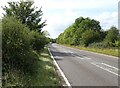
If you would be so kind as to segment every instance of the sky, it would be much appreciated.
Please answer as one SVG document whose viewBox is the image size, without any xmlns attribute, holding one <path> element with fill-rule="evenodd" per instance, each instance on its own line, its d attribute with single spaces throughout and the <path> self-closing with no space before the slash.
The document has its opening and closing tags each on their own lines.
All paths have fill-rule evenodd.
<svg viewBox="0 0 120 88">
<path fill-rule="evenodd" d="M 61 33 L 74 22 L 76 18 L 81 17 L 81 16 L 86 18 L 87 17 L 91 17 L 89 18 L 94 19 L 100 22 L 100 24 L 103 30 L 107 30 L 108 29 L 112 26 L 118 26 L 118 1 L 120 0 L 34 0 L 34 6 L 38 7 L 38 8 L 42 7 L 43 14 L 42 19 L 42 21 L 47 20 L 46 23 L 47 25 L 42 29 L 48 31 L 50 35 L 49 37 L 53 38 L 57 38 L 60 33 Z M 18 0 L 0 0 L 0 6 L 4 6 L 8 4 L 6 3 L 9 1 L 20 1 Z M 4 12 L 1 7 L 0 10 L 0 17 L 2 17 L 2 13 Z"/>
</svg>

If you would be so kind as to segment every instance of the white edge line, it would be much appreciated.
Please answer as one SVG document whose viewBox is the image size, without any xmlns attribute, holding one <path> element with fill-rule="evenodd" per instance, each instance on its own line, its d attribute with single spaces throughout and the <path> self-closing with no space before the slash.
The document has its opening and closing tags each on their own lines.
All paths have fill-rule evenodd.
<svg viewBox="0 0 120 88">
<path fill-rule="evenodd" d="M 68 87 L 72 88 L 72 87 L 69 82 L 65 75 L 64 74 L 55 60 L 52 54 L 51 53 L 49 48 L 48 47 L 49 54 L 50 52 L 51 57 L 53 60 L 55 64 L 61 75 L 65 81 Z"/>
<path fill-rule="evenodd" d="M 96 63 L 90 63 L 102 69 L 111 73 L 115 75 L 120 76 L 120 75 L 116 73 L 104 68 L 100 66 L 95 64 Z"/>
<path fill-rule="evenodd" d="M 115 69 L 118 70 L 120 70 L 120 69 L 117 68 L 113 66 L 103 63 L 100 64 L 102 64 Z"/>
</svg>

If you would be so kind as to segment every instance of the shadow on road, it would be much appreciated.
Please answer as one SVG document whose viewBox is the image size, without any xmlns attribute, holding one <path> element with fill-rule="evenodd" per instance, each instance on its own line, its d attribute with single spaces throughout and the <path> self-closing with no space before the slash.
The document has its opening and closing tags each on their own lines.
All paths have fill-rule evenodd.
<svg viewBox="0 0 120 88">
<path fill-rule="evenodd" d="M 52 55 L 53 55 L 56 60 L 61 60 L 67 58 L 74 57 L 76 57 L 74 58 L 79 57 L 83 58 L 85 56 L 83 55 L 78 55 L 77 53 L 65 52 L 59 52 L 51 50 Z"/>
</svg>

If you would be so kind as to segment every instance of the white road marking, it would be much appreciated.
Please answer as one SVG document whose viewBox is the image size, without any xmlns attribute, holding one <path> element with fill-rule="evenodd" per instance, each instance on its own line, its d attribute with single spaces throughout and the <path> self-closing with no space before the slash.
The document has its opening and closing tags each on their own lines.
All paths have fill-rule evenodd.
<svg viewBox="0 0 120 88">
<path fill-rule="evenodd" d="M 61 70 L 59 66 L 55 60 L 51 52 L 50 51 L 49 47 L 48 49 L 49 53 L 50 53 L 51 57 L 53 60 L 55 64 L 61 75 L 65 81 L 68 87 L 71 88 L 72 88 L 72 87 L 69 82 L 62 70 Z M 64 86 L 64 85 L 63 84 L 63 86 Z"/>
<path fill-rule="evenodd" d="M 67 48 L 69 48 L 75 50 L 82 51 L 95 54 L 105 56 L 113 58 L 119 59 L 119 57 L 108 55 L 100 53 L 90 51 L 77 49 L 78 48 L 72 48 L 67 46 L 59 45 L 61 44 L 57 44 L 55 45 L 61 46 Z"/>
<path fill-rule="evenodd" d="M 58 56 L 54 56 L 54 58 L 63 58 L 65 57 Z"/>
<path fill-rule="evenodd" d="M 82 57 L 78 56 L 71 52 L 71 55 L 76 58 L 83 59 L 92 59 L 87 57 Z"/>
<path fill-rule="evenodd" d="M 86 58 L 76 57 L 77 58 L 81 59 L 82 60 Z"/>
<path fill-rule="evenodd" d="M 102 69 L 111 73 L 115 75 L 120 76 L 120 75 L 116 73 L 111 71 L 108 69 L 104 68 L 100 66 L 95 63 L 92 62 L 91 64 L 96 66 Z"/>
<path fill-rule="evenodd" d="M 84 59 L 84 58 L 77 56 L 72 53 L 71 54 L 72 56 L 79 59 Z"/>
<path fill-rule="evenodd" d="M 100 64 L 102 64 L 115 69 L 118 70 L 120 70 L 120 69 L 117 68 L 113 66 L 103 63 Z"/>
<path fill-rule="evenodd" d="M 73 52 L 71 51 L 64 51 L 67 53 L 73 54 Z"/>
<path fill-rule="evenodd" d="M 84 57 L 75 56 L 75 57 L 80 59 L 83 60 L 90 60 L 92 58 Z"/>
<path fill-rule="evenodd" d="M 76 58 L 82 59 L 83 61 L 83 59 L 86 60 L 87 59 L 88 60 L 92 59 L 87 57 L 83 56 L 85 57 L 76 56 L 76 55 L 72 53 L 70 54 Z"/>
<path fill-rule="evenodd" d="M 90 59 L 92 58 L 87 57 L 83 57 L 83 58 L 91 60 Z"/>
<path fill-rule="evenodd" d="M 78 56 L 74 56 L 77 58 L 83 60 L 81 59 L 85 59 L 83 58 Z"/>
</svg>

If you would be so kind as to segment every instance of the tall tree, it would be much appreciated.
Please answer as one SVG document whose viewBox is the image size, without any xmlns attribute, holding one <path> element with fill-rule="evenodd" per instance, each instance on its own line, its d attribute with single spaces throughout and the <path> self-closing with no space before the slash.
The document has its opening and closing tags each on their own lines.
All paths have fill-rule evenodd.
<svg viewBox="0 0 120 88">
<path fill-rule="evenodd" d="M 9 4 L 8 8 L 7 6 L 3 7 L 3 10 L 5 10 L 6 14 L 3 15 L 14 16 L 22 21 L 22 23 L 27 25 L 30 29 L 31 30 L 38 30 L 40 33 L 42 29 L 46 24 L 44 23 L 47 21 L 41 22 L 42 17 L 41 17 L 43 14 L 41 8 L 39 10 L 35 10 L 38 8 L 32 5 L 35 3 L 33 1 L 29 1 L 29 2 L 21 0 L 20 2 L 8 2 L 8 6 Z"/>
<path fill-rule="evenodd" d="M 90 43 L 97 41 L 95 39 L 95 38 L 98 39 L 99 37 L 100 32 L 102 36 L 101 27 L 99 21 L 94 20 L 94 19 L 80 17 L 78 18 L 77 18 L 73 24 L 67 28 L 66 29 L 62 34 L 63 35 L 59 35 L 58 40 L 62 39 L 61 43 L 63 43 L 73 45 L 79 45 L 84 43 L 85 44 L 86 42 L 86 46 Z M 83 40 L 84 38 L 84 42 Z M 102 41 L 102 38 L 101 39 Z M 92 39 L 94 40 L 91 40 Z"/>
</svg>

